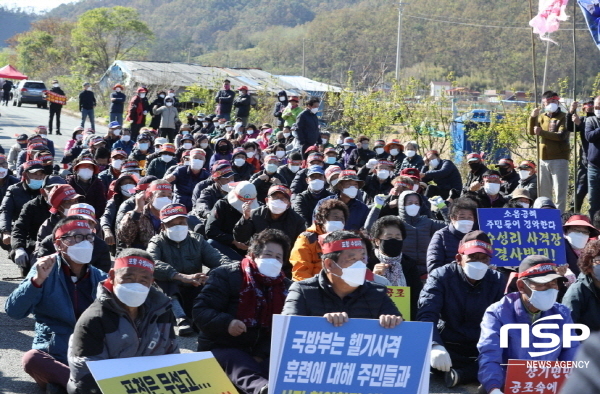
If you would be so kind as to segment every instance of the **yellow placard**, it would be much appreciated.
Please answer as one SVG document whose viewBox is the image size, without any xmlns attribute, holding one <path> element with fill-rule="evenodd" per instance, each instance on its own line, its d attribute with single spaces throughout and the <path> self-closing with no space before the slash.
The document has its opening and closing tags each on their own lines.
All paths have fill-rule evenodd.
<svg viewBox="0 0 600 394">
<path fill-rule="evenodd" d="M 392 300 L 395 304 L 401 313 L 405 321 L 410 321 L 411 313 L 410 293 L 411 291 L 410 287 L 392 286 L 387 286 L 387 294 Z"/>
<path fill-rule="evenodd" d="M 174 394 L 198 392 L 216 394 L 236 394 L 236 390 L 214 357 L 207 359 L 169 366 L 136 373 L 99 380 L 98 385 L 104 394 L 152 393 L 159 394 Z"/>
</svg>

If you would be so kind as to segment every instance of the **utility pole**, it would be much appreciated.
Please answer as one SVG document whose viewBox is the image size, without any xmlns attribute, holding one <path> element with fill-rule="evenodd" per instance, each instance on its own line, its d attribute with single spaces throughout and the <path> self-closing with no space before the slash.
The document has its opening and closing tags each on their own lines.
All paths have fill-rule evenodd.
<svg viewBox="0 0 600 394">
<path fill-rule="evenodd" d="M 397 81 L 399 80 L 401 63 L 401 38 L 402 18 L 402 14 L 403 0 L 399 0 L 398 17 L 398 26 L 397 43 L 397 47 L 396 66 L 395 77 Z"/>
<path fill-rule="evenodd" d="M 305 38 L 302 38 L 302 76 L 305 77 Z"/>
</svg>

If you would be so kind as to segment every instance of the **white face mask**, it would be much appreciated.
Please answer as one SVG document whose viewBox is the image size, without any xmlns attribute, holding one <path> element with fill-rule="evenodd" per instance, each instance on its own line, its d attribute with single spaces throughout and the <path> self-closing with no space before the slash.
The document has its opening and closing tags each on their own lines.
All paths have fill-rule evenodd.
<svg viewBox="0 0 600 394">
<path fill-rule="evenodd" d="M 335 231 L 343 230 L 345 225 L 344 222 L 338 221 L 326 221 L 324 227 L 326 232 L 329 233 Z"/>
<path fill-rule="evenodd" d="M 193 144 L 191 143 L 184 143 L 183 146 L 184 149 L 187 150 L 193 149 L 192 148 Z"/>
<path fill-rule="evenodd" d="M 114 169 L 119 170 L 121 169 L 123 162 L 124 161 L 120 159 L 116 159 L 112 161 L 111 165 Z"/>
<path fill-rule="evenodd" d="M 289 168 L 291 172 L 296 173 L 299 171 L 300 167 L 301 166 L 295 165 L 290 165 Z"/>
<path fill-rule="evenodd" d="M 93 174 L 93 170 L 85 168 L 81 169 L 79 169 L 77 173 L 80 178 L 84 180 L 88 180 L 92 178 Z"/>
<path fill-rule="evenodd" d="M 121 92 L 121 88 L 116 88 L 115 91 L 117 92 Z"/>
<path fill-rule="evenodd" d="M 319 179 L 314 179 L 310 181 L 309 182 L 309 186 L 312 191 L 317 191 L 315 192 L 321 191 L 324 187 L 325 182 L 323 180 Z"/>
<path fill-rule="evenodd" d="M 130 141 L 130 137 L 131 139 L 130 135 L 125 135 L 121 136 L 121 141 L 127 142 Z"/>
<path fill-rule="evenodd" d="M 377 155 L 379 155 L 383 153 L 384 153 L 384 148 L 378 147 L 379 148 L 375 148 L 375 151 Z"/>
<path fill-rule="evenodd" d="M 279 99 L 280 102 L 284 102 L 286 101 L 286 97 L 284 96 L 280 96 Z"/>
<path fill-rule="evenodd" d="M 190 165 L 191 169 L 196 170 L 201 170 L 204 164 L 204 160 L 196 159 L 192 159 Z"/>
<path fill-rule="evenodd" d="M 83 140 L 83 135 L 81 134 L 77 134 L 75 137 L 76 140 L 79 141 Z"/>
<path fill-rule="evenodd" d="M 327 144 L 328 142 L 328 140 L 323 138 L 321 140 L 323 145 Z"/>
<path fill-rule="evenodd" d="M 241 158 L 236 158 L 234 161 L 234 165 L 237 167 L 242 167 L 246 161 L 245 159 Z"/>
<path fill-rule="evenodd" d="M 332 186 L 336 186 L 338 184 L 339 180 L 337 177 L 336 179 L 335 179 L 330 182 Z"/>
<path fill-rule="evenodd" d="M 349 187 L 345 188 L 344 188 L 342 192 L 344 194 L 348 197 L 352 199 L 356 197 L 358 193 L 358 188 L 354 186 Z"/>
<path fill-rule="evenodd" d="M 113 129 L 113 133 L 115 136 L 119 136 L 121 133 L 121 129 L 115 129 L 114 131 Z"/>
<path fill-rule="evenodd" d="M 265 166 L 265 170 L 269 173 L 275 173 L 277 171 L 278 167 L 278 165 L 273 163 L 270 163 Z"/>
<path fill-rule="evenodd" d="M 122 185 L 120 188 L 121 192 L 125 197 L 129 197 L 134 194 L 134 191 L 135 185 L 129 184 L 125 184 L 127 185 Z"/>
<path fill-rule="evenodd" d="M 213 124 L 215 127 L 219 127 L 219 122 L 213 122 Z"/>
<path fill-rule="evenodd" d="M 430 167 L 429 165 L 430 169 L 438 168 L 437 167 L 439 164 L 439 160 L 437 159 L 433 159 L 431 160 L 430 161 Z"/>
<path fill-rule="evenodd" d="M 141 98 L 145 98 L 146 97 L 146 93 L 140 93 L 139 96 Z"/>
<path fill-rule="evenodd" d="M 1 179 L 5 178 L 8 172 L 8 169 L 4 168 L 0 168 L 0 179 Z"/>
<path fill-rule="evenodd" d="M 384 170 L 378 170 L 377 173 L 377 177 L 380 179 L 384 180 L 389 178 L 390 172 L 391 171 L 387 170 L 383 169 Z"/>
<path fill-rule="evenodd" d="M 317 114 L 319 110 L 318 106 L 317 108 L 311 108 L 311 112 L 314 114 Z"/>
<path fill-rule="evenodd" d="M 174 92 L 170 92 L 168 93 L 169 97 L 174 97 L 175 95 L 175 93 Z"/>
<path fill-rule="evenodd" d="M 284 157 L 286 153 L 285 151 L 277 151 L 276 154 L 276 156 L 280 159 Z"/>
<path fill-rule="evenodd" d="M 525 282 L 525 285 L 533 292 L 529 297 L 530 303 L 537 309 L 541 311 L 545 311 L 549 310 L 553 306 L 556 301 L 558 293 L 558 289 L 550 289 L 542 291 L 534 290 Z"/>
<path fill-rule="evenodd" d="M 87 92 L 88 91 L 91 91 L 93 89 L 90 87 L 86 87 Z"/>
<path fill-rule="evenodd" d="M 339 138 L 337 141 L 337 145 L 341 145 L 343 143 L 343 139 Z"/>
<path fill-rule="evenodd" d="M 342 268 L 336 263 L 335 263 L 342 271 L 342 276 L 331 273 L 341 278 L 346 284 L 352 287 L 358 287 L 364 284 L 367 267 L 363 262 L 359 260 L 354 263 L 350 266 L 346 268 Z"/>
<path fill-rule="evenodd" d="M 143 151 L 146 151 L 148 149 L 149 145 L 148 143 L 140 143 L 139 145 L 139 149 Z"/>
<path fill-rule="evenodd" d="M 58 88 L 59 86 L 59 84 L 53 84 L 53 87 Z"/>
<path fill-rule="evenodd" d="M 281 200 L 272 200 L 270 199 L 267 205 L 270 211 L 275 214 L 280 214 L 286 211 L 288 207 L 288 204 Z"/>
<path fill-rule="evenodd" d="M 178 225 L 167 228 L 166 229 L 166 234 L 168 238 L 175 242 L 180 242 L 184 240 L 187 236 L 188 234 L 188 229 L 189 229 L 187 225 Z"/>
<path fill-rule="evenodd" d="M 283 135 L 286 139 L 290 137 L 291 134 L 288 132 L 284 132 Z"/>
<path fill-rule="evenodd" d="M 169 107 L 173 105 L 173 103 L 171 102 L 167 102 L 165 103 L 167 107 L 168 105 Z"/>
<path fill-rule="evenodd" d="M 526 209 L 530 207 L 530 204 L 528 203 L 522 202 L 518 202 L 518 205 L 522 206 L 521 207 Z"/>
<path fill-rule="evenodd" d="M 225 192 L 230 192 L 233 188 L 233 182 L 225 184 L 221 185 L 220 184 L 221 189 Z"/>
<path fill-rule="evenodd" d="M 530 171 L 528 170 L 519 170 L 519 176 L 521 180 L 525 180 L 525 179 L 529 178 L 530 174 Z"/>
<path fill-rule="evenodd" d="M 208 147 L 208 143 L 204 142 L 205 143 L 200 143 L 200 147 L 203 149 L 206 149 Z"/>
<path fill-rule="evenodd" d="M 159 98 L 163 98 L 166 96 L 164 94 L 160 94 L 159 97 Z"/>
<path fill-rule="evenodd" d="M 545 111 L 548 113 L 552 113 L 556 112 L 559 107 L 558 108 L 558 104 L 554 103 L 550 103 L 545 107 Z"/>
<path fill-rule="evenodd" d="M 116 297 L 124 304 L 130 307 L 138 307 L 142 305 L 145 301 L 148 295 L 150 288 L 143 285 L 139 283 L 126 283 L 122 284 L 118 284 L 113 287 L 113 291 Z"/>
<path fill-rule="evenodd" d="M 163 162 L 167 163 L 171 162 L 174 156 L 169 154 L 164 154 L 160 156 L 162 161 L 165 161 Z"/>
<path fill-rule="evenodd" d="M 83 241 L 71 246 L 68 246 L 66 254 L 75 262 L 79 264 L 88 264 L 91 260 L 93 252 L 93 244 L 86 240 Z"/>
<path fill-rule="evenodd" d="M 390 155 L 395 156 L 397 156 L 399 154 L 399 150 L 397 149 L 391 149 L 390 151 Z"/>
<path fill-rule="evenodd" d="M 596 110 L 595 108 L 594 113 L 596 117 L 600 117 L 600 110 Z"/>
<path fill-rule="evenodd" d="M 576 249 L 583 249 L 587 243 L 589 239 L 589 235 L 578 232 L 569 232 L 569 233 L 565 235 L 565 237 L 572 246 Z"/>
<path fill-rule="evenodd" d="M 269 277 L 274 278 L 280 275 L 282 266 L 282 263 L 278 260 L 274 258 L 256 258 L 255 261 L 259 271 L 263 275 Z"/>
<path fill-rule="evenodd" d="M 155 198 L 152 203 L 153 207 L 159 211 L 164 207 L 169 204 L 171 203 L 171 198 L 167 197 L 158 197 L 160 198 Z"/>
<path fill-rule="evenodd" d="M 233 125 L 237 128 L 238 128 L 242 126 L 244 124 L 241 122 L 237 122 Z"/>
<path fill-rule="evenodd" d="M 453 227 L 460 232 L 465 234 L 471 231 L 473 227 L 474 223 L 474 221 L 468 220 L 459 220 L 455 222 L 453 222 Z"/>
<path fill-rule="evenodd" d="M 416 155 L 416 151 L 412 150 L 406 150 L 405 152 L 406 156 L 410 158 L 415 156 Z"/>
<path fill-rule="evenodd" d="M 486 183 L 488 182 L 484 183 L 484 191 L 489 195 L 494 195 L 498 194 L 501 185 L 496 183 Z"/>
<path fill-rule="evenodd" d="M 247 151 L 246 153 L 248 157 L 249 158 L 253 158 L 255 154 L 255 151 Z"/>
<path fill-rule="evenodd" d="M 405 209 L 406 214 L 412 217 L 416 216 L 419 213 L 420 209 L 420 205 L 412 204 L 404 207 Z"/>
<path fill-rule="evenodd" d="M 484 263 L 480 262 L 469 262 L 462 268 L 468 278 L 475 280 L 481 280 L 487 272 L 489 266 Z"/>
<path fill-rule="evenodd" d="M 226 126 L 225 129 L 228 133 L 229 132 L 232 130 L 232 127 L 228 126 Z"/>
</svg>

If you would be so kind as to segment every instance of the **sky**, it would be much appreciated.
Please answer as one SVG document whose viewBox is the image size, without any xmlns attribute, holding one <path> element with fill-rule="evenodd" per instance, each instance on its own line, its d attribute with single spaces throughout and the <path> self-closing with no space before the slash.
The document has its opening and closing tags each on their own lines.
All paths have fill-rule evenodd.
<svg viewBox="0 0 600 394">
<path fill-rule="evenodd" d="M 62 4 L 73 2 L 74 0 L 17 0 L 0 0 L 0 5 L 7 6 L 11 8 L 14 6 L 27 9 L 27 8 L 31 7 L 34 12 L 47 11 L 58 6 Z"/>
</svg>

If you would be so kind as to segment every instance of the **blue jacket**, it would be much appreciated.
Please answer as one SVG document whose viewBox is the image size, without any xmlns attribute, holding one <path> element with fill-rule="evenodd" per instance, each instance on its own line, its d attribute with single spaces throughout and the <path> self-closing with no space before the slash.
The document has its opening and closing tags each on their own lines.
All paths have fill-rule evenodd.
<svg viewBox="0 0 600 394">
<path fill-rule="evenodd" d="M 429 168 L 428 166 L 424 166 L 422 170 L 426 175 L 421 180 L 426 183 L 434 181 L 439 188 L 443 190 L 448 190 L 454 189 L 460 192 L 463 187 L 462 178 L 458 169 L 452 161 L 448 160 L 440 160 L 440 164 L 435 168 Z"/>
<path fill-rule="evenodd" d="M 585 121 L 585 135 L 586 139 L 589 143 L 587 153 L 587 161 L 597 167 L 600 167 L 600 119 L 596 117 L 588 117 Z"/>
<path fill-rule="evenodd" d="M 529 351 L 539 352 L 549 349 L 533 347 L 533 343 L 549 342 L 549 340 L 536 341 L 530 331 L 530 347 L 526 348 L 521 346 L 521 330 L 513 329 L 508 331 L 508 349 L 500 349 L 500 328 L 504 325 L 514 323 L 526 324 L 532 326 L 531 317 L 522 304 L 520 293 L 514 292 L 506 295 L 499 301 L 493 304 L 486 310 L 481 325 L 481 335 L 477 347 L 480 353 L 478 379 L 482 384 L 487 392 L 494 388 L 501 388 L 504 384 L 506 367 L 499 364 L 506 364 L 511 359 L 546 361 L 573 361 L 580 342 L 574 341 L 570 348 L 563 348 L 562 343 L 552 352 L 546 355 L 535 357 L 529 356 Z M 562 304 L 555 303 L 553 307 L 546 311 L 541 312 L 539 319 L 549 316 L 559 314 L 563 319 L 549 319 L 541 324 L 549 323 L 558 325 L 558 329 L 544 329 L 543 333 L 553 333 L 562 338 L 563 325 L 573 323 L 570 310 Z"/>
<path fill-rule="evenodd" d="M 350 200 L 348 204 L 347 203 L 348 211 L 351 212 L 346 222 L 344 229 L 348 231 L 355 231 L 359 230 L 365 226 L 366 221 L 369 214 L 369 207 L 357 198 L 355 198 Z M 324 198 L 319 201 L 315 207 L 313 213 L 313 223 L 317 211 L 322 203 L 327 200 L 332 199 L 339 199 L 339 191 L 338 193 Z"/>
<path fill-rule="evenodd" d="M 473 285 L 469 282 L 462 268 L 456 263 L 450 263 L 431 272 L 423 289 L 420 294 L 418 304 L 417 321 L 430 322 L 434 323 L 433 342 L 444 346 L 445 342 L 461 345 L 466 348 L 475 349 L 480 336 L 480 323 L 485 312 L 488 307 L 502 298 L 504 291 L 504 282 L 500 273 L 493 270 L 488 270 L 483 278 Z M 446 322 L 442 331 L 437 326 L 440 319 Z"/>
<path fill-rule="evenodd" d="M 196 175 L 193 174 L 188 165 L 178 167 L 172 174 L 177 178 L 173 181 L 175 196 L 174 202 L 184 204 L 189 213 L 192 209 L 192 196 L 194 188 L 196 184 L 208 178 L 210 174 L 207 170 L 203 169 Z"/>
<path fill-rule="evenodd" d="M 28 275 L 14 291 L 8 297 L 5 304 L 5 309 L 8 316 L 15 319 L 22 319 L 33 313 L 35 317 L 35 335 L 32 348 L 44 351 L 62 363 L 67 364 L 67 354 L 69 337 L 73 332 L 76 322 L 75 313 L 64 275 L 60 268 L 61 259 L 58 255 L 57 261 L 48 277 L 40 288 L 33 285 L 32 279 L 37 273 L 37 265 L 33 266 Z M 107 274 L 93 266 L 88 266 L 92 288 L 92 298 L 96 298 L 96 290 L 99 282 L 107 278 Z"/>
<path fill-rule="evenodd" d="M 317 115 L 312 113 L 310 109 L 306 109 L 298 115 L 296 122 L 298 127 L 296 131 L 297 135 L 298 142 L 302 145 L 317 145 L 320 141 L 319 121 Z"/>
<path fill-rule="evenodd" d="M 449 225 L 435 232 L 432 237 L 427 250 L 426 262 L 427 272 L 430 273 L 436 268 L 441 267 L 454 261 L 458 250 L 459 244 L 465 234 L 455 229 L 453 225 L 449 223 Z"/>
<path fill-rule="evenodd" d="M 113 144 L 112 149 L 113 150 L 119 149 L 123 150 L 128 154 L 126 155 L 130 155 L 134 147 L 135 143 L 136 142 L 130 141 L 122 141 L 120 138 L 118 141 Z"/>
<path fill-rule="evenodd" d="M 126 101 L 126 96 L 123 92 L 116 92 L 111 93 L 110 97 L 111 99 L 115 98 L 115 102 L 111 100 L 110 110 L 109 113 L 118 113 L 122 114 L 124 110 L 124 104 Z"/>
</svg>

